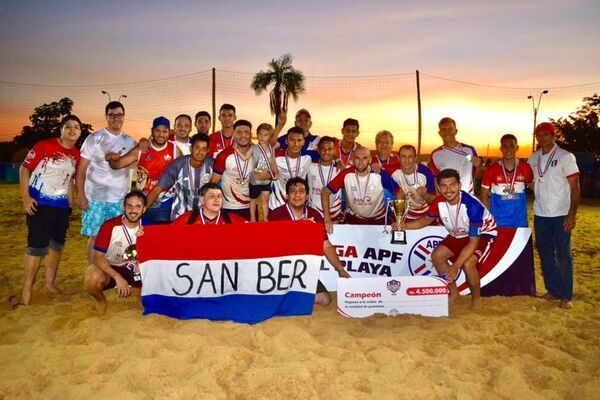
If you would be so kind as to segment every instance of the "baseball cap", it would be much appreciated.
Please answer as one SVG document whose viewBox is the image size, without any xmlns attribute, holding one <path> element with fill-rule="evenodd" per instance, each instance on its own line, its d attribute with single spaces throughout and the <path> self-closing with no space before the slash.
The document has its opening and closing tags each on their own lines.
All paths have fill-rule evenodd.
<svg viewBox="0 0 600 400">
<path fill-rule="evenodd" d="M 545 122 L 541 123 L 535 128 L 535 132 L 543 132 L 548 133 L 554 135 L 556 132 L 554 125 L 548 122 Z"/>
<path fill-rule="evenodd" d="M 296 118 L 302 114 L 304 114 L 308 115 L 309 118 L 311 118 L 311 116 L 310 112 L 306 109 L 302 108 L 303 109 L 298 110 L 295 115 Z"/>
<path fill-rule="evenodd" d="M 170 128 L 170 122 L 166 117 L 162 116 L 155 118 L 153 121 L 152 127 L 153 129 L 160 125 L 166 126 L 169 130 Z"/>
</svg>

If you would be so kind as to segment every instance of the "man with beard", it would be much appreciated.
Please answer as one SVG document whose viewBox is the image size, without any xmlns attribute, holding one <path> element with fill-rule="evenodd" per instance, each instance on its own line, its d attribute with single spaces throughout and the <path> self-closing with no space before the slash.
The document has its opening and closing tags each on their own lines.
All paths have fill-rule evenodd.
<svg viewBox="0 0 600 400">
<path fill-rule="evenodd" d="M 251 133 L 252 125 L 249 121 L 243 120 L 237 120 L 234 125 L 233 135 L 234 143 L 219 153 L 215 161 L 211 181 L 215 183 L 221 182 L 221 186 L 223 190 L 224 202 L 223 209 L 227 211 L 239 214 L 246 220 L 250 220 L 249 203 L 250 205 L 249 186 L 249 179 L 254 170 L 254 163 L 250 146 L 251 142 Z"/>
<path fill-rule="evenodd" d="M 119 169 L 127 167 L 137 162 L 137 187 L 141 189 L 147 196 L 157 183 L 164 170 L 170 165 L 173 160 L 181 155 L 181 151 L 176 147 L 174 143 L 168 140 L 170 125 L 170 121 L 162 116 L 154 119 L 151 131 L 151 139 L 147 150 L 142 150 L 141 145 L 136 146 L 126 154 L 122 156 L 118 153 L 109 153 L 105 155 L 112 169 Z M 154 224 L 169 223 L 171 220 L 171 206 L 173 202 L 173 195 L 166 190 L 158 196 L 158 200 L 148 205 L 148 209 L 144 218 L 144 223 L 149 224 Z"/>
<path fill-rule="evenodd" d="M 347 197 L 348 212 L 345 218 L 346 224 L 365 225 L 383 225 L 385 221 L 386 209 L 384 202 L 384 188 L 394 195 L 400 190 L 398 186 L 394 181 L 385 171 L 375 172 L 370 167 L 371 156 L 369 150 L 363 147 L 359 147 L 354 151 L 353 165 L 339 173 L 326 187 L 321 193 L 321 199 L 323 207 L 325 225 L 329 233 L 333 233 L 333 227 L 329 204 L 331 193 L 336 194 L 339 190 L 344 189 Z"/>
<path fill-rule="evenodd" d="M 191 148 L 191 154 L 179 157 L 172 162 L 165 170 L 155 186 L 148 195 L 148 201 L 151 205 L 158 197 L 163 192 L 173 188 L 174 195 L 170 219 L 172 221 L 186 212 L 198 208 L 200 196 L 200 188 L 210 181 L 214 162 L 213 158 L 207 157 L 209 139 L 206 134 L 194 134 L 190 140 Z"/>
<path fill-rule="evenodd" d="M 312 122 L 311 115 L 307 109 L 299 109 L 295 116 L 294 126 L 301 129 L 303 133 L 303 143 L 302 150 L 311 150 L 315 151 L 319 142 L 320 137 L 311 133 L 310 130 L 312 126 Z M 275 132 L 276 137 L 285 124 L 287 117 L 287 110 L 283 110 L 283 113 L 279 115 L 278 125 Z M 287 149 L 287 133 L 276 139 L 280 149 Z"/>
<path fill-rule="evenodd" d="M 121 214 L 123 199 L 130 187 L 130 175 L 128 169 L 115 170 L 111 169 L 108 162 L 105 158 L 105 153 L 114 152 L 126 153 L 136 145 L 136 141 L 122 131 L 125 114 L 124 106 L 120 102 L 110 101 L 105 108 L 106 127 L 88 136 L 81 147 L 81 157 L 76 174 L 77 198 L 78 205 L 82 210 L 82 235 L 89 237 L 87 247 L 88 263 L 92 262 L 94 242 L 100 226 L 107 220 Z"/>
<path fill-rule="evenodd" d="M 95 243 L 93 261 L 89 266 L 86 272 L 84 284 L 86 291 L 98 301 L 102 308 L 106 308 L 107 301 L 103 291 L 112 288 L 116 288 L 119 297 L 127 297 L 131 295 L 131 287 L 141 287 L 141 278 L 139 274 L 139 266 L 136 261 L 126 256 L 134 251 L 137 238 L 143 234 L 141 218 L 146 210 L 146 197 L 141 191 L 132 191 L 125 196 L 124 205 L 125 214 L 106 221 L 101 227 Z"/>
<path fill-rule="evenodd" d="M 286 184 L 287 203 L 269 212 L 269 221 L 275 221 L 290 220 L 294 221 L 305 220 L 310 220 L 316 223 L 323 223 L 321 216 L 315 209 L 307 206 L 309 195 L 309 190 L 308 183 L 303 179 L 299 177 L 291 177 Z M 350 278 L 349 273 L 344 268 L 333 246 L 328 239 L 327 232 L 323 231 L 323 253 L 329 263 L 335 268 L 340 278 Z M 317 291 L 315 299 L 315 304 L 319 304 L 325 306 L 331 303 L 331 297 L 323 284 L 319 281 L 317 285 Z"/>
<path fill-rule="evenodd" d="M 192 121 L 190 116 L 186 114 L 180 114 L 175 118 L 174 125 L 174 135 L 173 142 L 181 152 L 182 155 L 190 155 L 190 141 L 189 136 L 191 132 L 192 128 Z"/>
<path fill-rule="evenodd" d="M 461 191 L 461 185 L 459 173 L 452 169 L 441 170 L 436 178 L 438 187 L 441 195 L 434 199 L 426 215 L 418 219 L 401 223 L 396 223 L 395 227 L 401 230 L 410 229 L 419 229 L 432 223 L 436 218 L 440 218 L 444 226 L 448 230 L 449 234 L 435 249 L 432 253 L 431 258 L 433 265 L 439 274 L 445 275 L 449 285 L 451 301 L 459 297 L 456 281 L 460 271 L 463 268 L 471 291 L 471 307 L 476 309 L 480 300 L 480 278 L 478 270 L 478 264 L 484 262 L 497 235 L 495 219 L 492 215 L 479 200 L 465 191 Z"/>
<path fill-rule="evenodd" d="M 342 169 L 347 168 L 353 165 L 354 154 L 358 148 L 363 147 L 355 141 L 359 134 L 359 123 L 357 119 L 349 118 L 343 122 L 343 126 L 341 130 L 342 135 L 342 139 L 336 141 L 334 152 L 334 157 L 342 162 Z"/>
</svg>

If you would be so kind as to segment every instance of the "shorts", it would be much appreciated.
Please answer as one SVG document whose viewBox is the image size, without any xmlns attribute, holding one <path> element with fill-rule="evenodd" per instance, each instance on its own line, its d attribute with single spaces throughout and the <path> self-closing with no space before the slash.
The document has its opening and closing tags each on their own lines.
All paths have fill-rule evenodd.
<svg viewBox="0 0 600 400">
<path fill-rule="evenodd" d="M 316 294 L 321 293 L 327 293 L 328 291 L 321 281 L 319 279 L 318 281 L 316 290 Z"/>
<path fill-rule="evenodd" d="M 82 213 L 82 225 L 81 234 L 85 236 L 89 236 L 93 237 L 97 236 L 99 229 L 105 221 L 123 214 L 123 206 L 121 202 L 114 203 L 90 200 L 88 210 L 84 210 Z"/>
<path fill-rule="evenodd" d="M 169 224 L 171 221 L 171 204 L 166 205 L 162 205 L 158 207 L 154 207 L 148 208 L 142 217 L 142 224 L 146 225 Z"/>
<path fill-rule="evenodd" d="M 50 249 L 59 252 L 63 249 L 67 230 L 69 223 L 69 217 L 71 213 L 71 208 L 66 208 L 38 205 L 37 210 L 34 215 L 27 214 L 26 218 L 28 229 L 28 233 L 26 254 L 33 256 L 44 256 L 48 254 Z"/>
<path fill-rule="evenodd" d="M 251 199 L 256 199 L 260 196 L 261 192 L 265 192 L 263 191 L 270 192 L 271 190 L 271 183 L 261 184 L 254 184 L 250 183 L 249 186 L 249 195 Z"/>
<path fill-rule="evenodd" d="M 469 241 L 469 236 L 461 238 L 456 238 L 449 235 L 439 243 L 448 248 L 455 255 L 449 260 L 454 261 L 459 254 Z M 488 236 L 483 234 L 480 238 L 478 246 L 474 253 L 474 254 L 478 259 L 478 263 L 484 262 L 487 257 L 490 253 L 491 247 L 495 239 L 495 237 Z"/>
<path fill-rule="evenodd" d="M 238 215 L 244 219 L 245 221 L 249 221 L 250 219 L 250 209 L 248 208 L 244 209 L 223 209 L 223 211 L 228 211 L 226 212 L 236 214 Z"/>
<path fill-rule="evenodd" d="M 135 281 L 132 273 L 129 269 L 124 266 L 115 266 L 111 265 L 112 268 L 127 281 L 130 286 L 140 288 L 142 285 L 141 281 Z M 111 276 L 108 282 L 105 286 L 103 290 L 111 289 L 116 287 L 116 281 Z"/>
</svg>

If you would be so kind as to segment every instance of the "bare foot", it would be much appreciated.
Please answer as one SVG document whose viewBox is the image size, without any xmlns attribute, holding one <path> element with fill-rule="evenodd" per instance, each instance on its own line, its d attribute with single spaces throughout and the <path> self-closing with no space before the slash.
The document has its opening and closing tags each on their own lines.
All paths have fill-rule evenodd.
<svg viewBox="0 0 600 400">
<path fill-rule="evenodd" d="M 480 298 L 472 298 L 471 301 L 471 310 L 478 310 L 482 308 L 482 307 L 481 303 Z"/>
<path fill-rule="evenodd" d="M 21 304 L 25 305 L 29 305 L 31 301 L 32 295 L 32 289 L 25 287 L 24 287 L 22 291 L 21 302 Z"/>
<path fill-rule="evenodd" d="M 60 289 L 53 284 L 51 285 L 45 285 L 43 289 L 44 293 L 49 297 L 53 298 L 61 294 L 62 292 Z"/>
<path fill-rule="evenodd" d="M 547 300 L 556 300 L 557 298 L 553 296 L 553 295 L 548 292 L 544 293 L 546 294 L 541 295 L 537 295 L 536 297 Z"/>
<path fill-rule="evenodd" d="M 563 309 L 571 309 L 573 306 L 573 304 L 571 300 L 566 299 L 562 299 L 559 307 Z"/>
</svg>

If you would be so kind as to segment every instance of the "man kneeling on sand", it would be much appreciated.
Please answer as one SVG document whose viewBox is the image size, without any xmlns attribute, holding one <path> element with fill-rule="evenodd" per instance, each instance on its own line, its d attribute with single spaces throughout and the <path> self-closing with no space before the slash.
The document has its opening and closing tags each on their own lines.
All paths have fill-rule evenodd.
<svg viewBox="0 0 600 400">
<path fill-rule="evenodd" d="M 461 184 L 458 172 L 452 169 L 445 169 L 438 174 L 436 181 L 441 195 L 434 199 L 426 215 L 418 219 L 395 224 L 395 229 L 419 229 L 432 223 L 438 217 L 450 234 L 436 247 L 431 256 L 432 263 L 438 273 L 445 275 L 449 285 L 451 300 L 455 300 L 459 295 L 455 281 L 463 268 L 471 291 L 471 304 L 473 309 L 478 306 L 480 298 L 480 278 L 478 270 L 478 264 L 483 262 L 489 254 L 491 246 L 497 235 L 496 224 L 494 217 L 478 199 L 466 192 L 461 190 Z"/>
<path fill-rule="evenodd" d="M 141 191 L 132 191 L 124 197 L 124 214 L 106 221 L 101 227 L 94 246 L 93 263 L 88 267 L 85 277 L 85 289 L 91 295 L 102 305 L 106 308 L 106 298 L 103 291 L 115 287 L 120 297 L 127 297 L 131 295 L 131 287 L 141 287 L 141 279 L 135 246 L 137 237 L 143 234 L 141 218 L 146 210 L 147 204 L 146 196 Z"/>
</svg>

